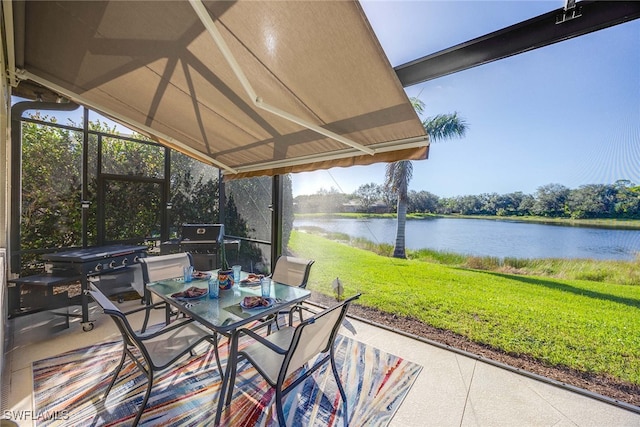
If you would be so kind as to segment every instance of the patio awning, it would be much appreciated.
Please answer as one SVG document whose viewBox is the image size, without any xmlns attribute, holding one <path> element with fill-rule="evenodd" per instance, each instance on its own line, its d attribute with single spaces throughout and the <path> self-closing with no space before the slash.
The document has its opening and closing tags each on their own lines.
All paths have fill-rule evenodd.
<svg viewBox="0 0 640 427">
<path fill-rule="evenodd" d="M 13 2 L 13 17 L 16 78 L 27 81 L 19 84 L 14 93 L 32 81 L 154 138 L 159 142 L 219 168 L 230 178 L 303 171 L 406 159 L 426 159 L 429 141 L 421 124 L 357 1 L 191 1 L 41 1 Z"/>
</svg>

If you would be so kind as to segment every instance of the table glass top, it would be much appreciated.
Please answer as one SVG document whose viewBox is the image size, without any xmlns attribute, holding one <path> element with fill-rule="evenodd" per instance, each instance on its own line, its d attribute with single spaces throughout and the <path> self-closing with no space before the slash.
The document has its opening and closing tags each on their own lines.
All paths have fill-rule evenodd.
<svg viewBox="0 0 640 427">
<path fill-rule="evenodd" d="M 309 297 L 311 291 L 286 285 L 272 281 L 270 296 L 276 300 L 275 304 L 270 308 L 245 309 L 240 306 L 240 302 L 247 296 L 261 296 L 260 284 L 249 286 L 234 285 L 232 289 L 226 290 L 219 290 L 219 298 L 211 298 L 207 295 L 197 299 L 192 299 L 185 301 L 171 297 L 172 294 L 183 291 L 192 286 L 208 290 L 208 281 L 195 279 L 187 284 L 180 278 L 161 281 L 148 285 L 149 290 L 182 311 L 188 314 L 205 325 L 222 332 L 230 331 L 301 301 Z"/>
</svg>

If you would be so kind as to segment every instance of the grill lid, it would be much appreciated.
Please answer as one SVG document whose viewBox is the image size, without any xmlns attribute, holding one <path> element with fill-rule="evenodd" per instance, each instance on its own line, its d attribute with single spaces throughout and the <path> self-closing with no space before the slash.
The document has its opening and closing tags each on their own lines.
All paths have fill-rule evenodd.
<svg viewBox="0 0 640 427">
<path fill-rule="evenodd" d="M 222 242 L 224 235 L 224 224 L 182 224 L 182 242 L 191 242 L 196 243 L 205 241 L 210 242 Z"/>
</svg>

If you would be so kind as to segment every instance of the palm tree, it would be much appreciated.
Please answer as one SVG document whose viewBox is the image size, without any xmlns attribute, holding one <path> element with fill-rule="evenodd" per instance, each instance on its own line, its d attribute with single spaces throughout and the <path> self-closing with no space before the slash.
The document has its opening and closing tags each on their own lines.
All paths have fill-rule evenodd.
<svg viewBox="0 0 640 427">
<path fill-rule="evenodd" d="M 413 172 L 413 166 L 411 161 L 406 160 L 387 164 L 386 170 L 385 186 L 397 196 L 397 225 L 395 246 L 393 256 L 397 258 L 406 258 L 405 243 L 406 216 L 408 197 L 408 188 Z M 462 137 L 466 134 L 467 126 L 465 120 L 459 117 L 457 111 L 452 114 L 441 114 L 425 119 L 422 123 L 432 142 L 451 139 L 455 137 Z M 416 98 L 411 98 L 412 105 L 420 115 L 424 109 L 424 103 L 420 100 Z"/>
<path fill-rule="evenodd" d="M 386 169 L 385 185 L 397 196 L 397 225 L 395 246 L 393 256 L 397 258 L 406 258 L 405 247 L 405 235 L 406 215 L 408 196 L 408 184 L 412 177 L 413 167 L 411 161 L 406 160 L 387 164 Z"/>
</svg>

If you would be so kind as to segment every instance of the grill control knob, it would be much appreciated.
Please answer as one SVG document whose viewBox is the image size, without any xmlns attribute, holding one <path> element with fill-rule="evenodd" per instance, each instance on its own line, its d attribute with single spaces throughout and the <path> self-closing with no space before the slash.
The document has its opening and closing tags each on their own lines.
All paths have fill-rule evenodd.
<svg viewBox="0 0 640 427">
<path fill-rule="evenodd" d="M 128 262 L 128 258 L 124 258 L 122 261 L 122 265 L 127 265 L 129 261 Z"/>
<path fill-rule="evenodd" d="M 109 264 L 109 268 L 113 269 L 113 267 L 114 269 L 116 265 L 115 261 L 111 261 Z"/>
<path fill-rule="evenodd" d="M 94 269 L 96 271 L 101 271 L 102 269 L 102 263 L 101 265 L 100 263 L 96 265 Z"/>
<path fill-rule="evenodd" d="M 139 257 L 137 256 L 135 256 L 133 260 L 135 264 L 136 263 L 139 262 Z"/>
</svg>

